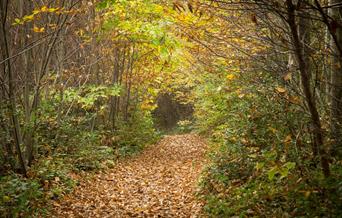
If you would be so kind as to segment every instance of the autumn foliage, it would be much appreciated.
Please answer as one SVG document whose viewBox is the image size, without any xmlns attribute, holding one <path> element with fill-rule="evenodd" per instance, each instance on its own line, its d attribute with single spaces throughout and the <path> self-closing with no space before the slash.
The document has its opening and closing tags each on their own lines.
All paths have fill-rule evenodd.
<svg viewBox="0 0 342 218">
<path fill-rule="evenodd" d="M 157 1 L 149 0 L 43 1 L 0 1 L 0 12 L 0 214 L 9 217 L 45 216 L 49 214 L 89 216 L 103 215 L 196 217 L 339 217 L 341 204 L 342 80 L 341 71 L 342 53 L 341 0 L 257 0 L 215 0 Z M 176 134 L 168 136 L 157 143 L 164 134 Z M 145 190 L 149 199 L 142 197 Z"/>
</svg>

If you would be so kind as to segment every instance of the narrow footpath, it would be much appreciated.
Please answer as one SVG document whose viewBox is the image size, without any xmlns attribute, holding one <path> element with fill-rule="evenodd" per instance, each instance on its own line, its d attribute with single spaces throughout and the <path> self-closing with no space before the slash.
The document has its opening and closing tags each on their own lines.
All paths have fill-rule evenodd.
<svg viewBox="0 0 342 218">
<path fill-rule="evenodd" d="M 205 141 L 195 134 L 166 136 L 158 143 L 145 149 L 142 153 L 134 157 L 119 161 L 115 167 L 105 173 L 101 173 L 97 175 L 89 181 L 82 182 L 71 195 L 67 195 L 62 199 L 54 204 L 53 212 L 52 216 L 59 217 L 151 217 L 201 217 L 201 211 L 203 204 L 195 197 L 196 187 L 202 168 L 205 162 L 205 152 L 207 147 Z"/>
</svg>

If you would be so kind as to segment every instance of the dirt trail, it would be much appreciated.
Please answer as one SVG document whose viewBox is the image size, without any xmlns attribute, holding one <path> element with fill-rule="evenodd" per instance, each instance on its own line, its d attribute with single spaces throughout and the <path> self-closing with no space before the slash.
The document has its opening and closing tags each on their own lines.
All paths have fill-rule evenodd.
<svg viewBox="0 0 342 218">
<path fill-rule="evenodd" d="M 72 195 L 65 196 L 65 198 L 55 204 L 53 211 L 53 215 L 57 217 L 170 217 L 201 217 L 200 212 L 202 207 L 202 203 L 198 201 L 194 195 L 196 184 L 205 160 L 204 156 L 206 145 L 204 141 L 196 135 L 192 134 L 167 136 L 157 144 L 149 147 L 143 152 L 135 157 L 120 161 L 117 166 L 104 174 L 100 174 L 90 181 L 82 183 L 75 191 Z"/>
</svg>

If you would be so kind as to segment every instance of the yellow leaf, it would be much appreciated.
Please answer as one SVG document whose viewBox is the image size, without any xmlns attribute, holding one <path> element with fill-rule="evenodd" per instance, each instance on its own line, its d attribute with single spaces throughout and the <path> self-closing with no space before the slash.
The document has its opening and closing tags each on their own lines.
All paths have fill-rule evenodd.
<svg viewBox="0 0 342 218">
<path fill-rule="evenodd" d="M 30 15 L 27 15 L 23 17 L 23 21 L 32 21 L 34 18 L 34 14 Z"/>
<path fill-rule="evenodd" d="M 78 33 L 80 35 L 78 36 L 83 36 L 84 34 L 84 32 L 81 28 Z"/>
<path fill-rule="evenodd" d="M 41 10 L 36 10 L 38 9 L 34 10 L 33 11 L 33 15 L 35 15 L 41 12 L 39 11 Z"/>
<path fill-rule="evenodd" d="M 48 24 L 48 26 L 52 29 L 56 29 L 57 27 L 57 25 L 55 24 Z"/>
<path fill-rule="evenodd" d="M 227 80 L 233 80 L 235 77 L 235 75 L 231 74 L 229 74 L 226 76 Z"/>
<path fill-rule="evenodd" d="M 276 91 L 280 93 L 285 93 L 286 91 L 286 89 L 282 87 L 276 87 Z"/>
<path fill-rule="evenodd" d="M 41 9 L 41 12 L 47 12 L 48 11 L 48 7 L 47 6 L 43 6 Z"/>
<path fill-rule="evenodd" d="M 60 9 L 58 8 L 50 8 L 49 7 L 48 12 L 52 13 L 58 11 Z"/>
<path fill-rule="evenodd" d="M 41 33 L 45 31 L 45 28 L 44 27 L 40 28 L 36 26 L 34 26 L 33 31 L 37 33 Z"/>
</svg>

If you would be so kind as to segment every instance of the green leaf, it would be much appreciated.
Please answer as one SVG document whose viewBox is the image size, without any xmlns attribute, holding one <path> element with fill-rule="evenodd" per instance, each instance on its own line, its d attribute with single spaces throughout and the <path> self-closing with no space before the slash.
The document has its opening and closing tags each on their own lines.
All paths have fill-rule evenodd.
<svg viewBox="0 0 342 218">
<path fill-rule="evenodd" d="M 108 91 L 108 95 L 113 96 L 120 96 L 121 88 L 122 87 L 117 86 L 113 86 L 109 88 L 108 87 L 107 93 Z"/>
<path fill-rule="evenodd" d="M 284 166 L 289 170 L 294 168 L 296 165 L 296 163 L 294 162 L 287 162 Z"/>
<path fill-rule="evenodd" d="M 280 175 L 281 175 L 280 179 L 282 179 L 288 176 L 289 170 L 286 168 L 282 168 L 280 171 Z"/>
<path fill-rule="evenodd" d="M 273 180 L 275 176 L 278 172 L 278 167 L 276 166 L 272 168 L 268 171 L 268 178 L 271 182 Z"/>
<path fill-rule="evenodd" d="M 263 168 L 265 164 L 266 163 L 260 162 L 258 162 L 255 167 L 258 171 L 259 170 Z"/>
<path fill-rule="evenodd" d="M 21 20 L 19 18 L 15 18 L 14 22 L 15 21 L 13 24 L 14 25 L 16 25 L 23 24 Z"/>
</svg>

